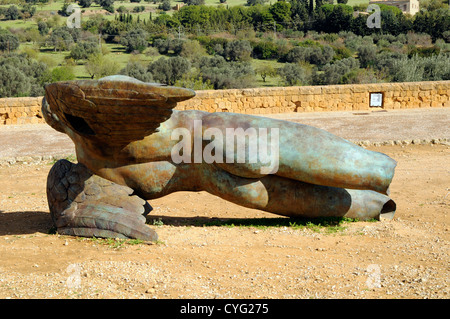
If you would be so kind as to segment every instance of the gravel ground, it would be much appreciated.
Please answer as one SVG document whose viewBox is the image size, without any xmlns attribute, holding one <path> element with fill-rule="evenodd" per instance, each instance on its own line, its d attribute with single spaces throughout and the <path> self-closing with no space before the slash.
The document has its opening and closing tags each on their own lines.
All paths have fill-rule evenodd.
<svg viewBox="0 0 450 319">
<path fill-rule="evenodd" d="M 158 232 L 160 241 L 153 244 L 61 236 L 50 232 L 52 225 L 46 200 L 45 186 L 51 158 L 73 154 L 73 146 L 68 138 L 43 125 L 0 127 L 0 138 L 3 147 L 0 151 L 0 167 L 0 299 L 53 298 L 133 298 L 156 299 L 179 298 L 261 298 L 308 299 L 315 298 L 448 299 L 450 291 L 449 224 L 450 177 L 448 110 L 430 108 L 426 114 L 423 110 L 391 111 L 356 115 L 352 113 L 318 114 L 290 114 L 290 120 L 321 127 L 348 139 L 362 141 L 367 148 L 385 153 L 398 161 L 395 178 L 391 186 L 391 197 L 398 203 L 394 220 L 343 223 L 335 227 L 322 227 L 313 222 L 303 225 L 289 225 L 285 219 L 265 212 L 243 208 L 205 193 L 179 192 L 151 202 L 153 209 L 147 223 Z M 257 218 L 269 218 L 275 226 L 268 227 Z M 253 222 L 250 227 L 239 224 Z M 237 219 L 230 225 L 229 218 Z"/>
<path fill-rule="evenodd" d="M 195 298 L 280 298 L 285 299 L 336 298 L 341 299 L 352 298 L 421 298 L 448 299 L 450 290 L 449 226 L 449 145 L 427 145 L 385 146 L 373 148 L 391 156 L 399 162 L 391 189 L 391 195 L 398 207 L 394 221 L 344 223 L 338 227 L 321 227 L 313 223 L 305 226 L 284 224 L 277 226 L 266 227 L 257 220 L 250 226 L 239 226 L 239 221 L 248 222 L 255 218 L 279 218 L 272 214 L 240 207 L 203 192 L 195 193 L 179 192 L 151 202 L 154 209 L 149 217 L 149 225 L 159 233 L 160 242 L 153 244 L 85 239 L 48 233 L 52 226 L 46 203 L 45 186 L 46 177 L 51 164 L 17 164 L 0 167 L 0 298 Z M 234 226 L 227 223 L 227 218 L 237 218 Z M 277 224 L 284 219 L 273 219 Z"/>
</svg>

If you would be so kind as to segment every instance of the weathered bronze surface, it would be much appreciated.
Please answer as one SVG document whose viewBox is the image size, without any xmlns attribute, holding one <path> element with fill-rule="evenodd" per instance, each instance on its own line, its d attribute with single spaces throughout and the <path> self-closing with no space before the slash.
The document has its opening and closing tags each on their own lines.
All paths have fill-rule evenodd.
<svg viewBox="0 0 450 319">
<path fill-rule="evenodd" d="M 395 204 L 388 196 L 388 189 L 393 177 L 396 162 L 384 154 L 367 150 L 323 130 L 302 124 L 250 115 L 227 113 L 211 113 L 200 111 L 175 111 L 176 102 L 192 98 L 195 94 L 192 90 L 146 83 L 125 76 L 113 76 L 97 80 L 58 82 L 46 86 L 42 109 L 46 122 L 57 130 L 68 135 L 74 141 L 78 161 L 89 174 L 133 190 L 133 196 L 148 200 L 161 197 L 176 191 L 205 191 L 240 205 L 290 217 L 301 216 L 309 217 L 340 216 L 363 219 L 379 218 L 381 214 L 392 217 L 395 210 Z M 223 131 L 242 128 L 236 131 L 236 140 L 243 136 L 248 128 L 268 130 L 268 150 L 276 142 L 278 147 L 277 170 L 270 173 L 262 173 L 264 162 L 239 162 L 237 157 L 239 146 L 235 141 L 236 152 L 225 156 L 227 142 L 223 133 L 223 157 L 218 161 L 196 160 L 196 148 L 200 144 L 200 156 L 211 141 L 204 133 L 212 129 Z M 91 224 L 92 228 L 97 229 L 95 234 L 109 237 L 105 230 L 123 234 L 127 237 L 153 239 L 157 237 L 150 229 L 144 236 L 138 222 L 118 226 L 99 223 Z M 189 145 L 192 153 L 189 161 L 174 163 L 171 153 L 181 139 L 172 137 L 175 130 L 181 128 L 190 133 Z M 108 212 L 108 207 L 92 200 L 85 208 L 73 210 L 70 205 L 57 209 L 60 215 L 69 209 L 73 215 L 91 216 L 95 220 L 99 216 L 97 211 Z M 89 237 L 94 233 L 84 229 L 90 227 L 72 218 L 67 233 Z M 50 210 L 62 205 L 52 195 L 54 187 L 48 189 Z M 123 208 L 115 213 L 122 214 L 121 221 L 140 217 Z M 56 168 L 49 176 L 49 184 L 57 185 L 59 176 L 65 175 L 57 172 L 60 168 Z M 275 140 L 269 139 L 276 128 L 279 138 Z M 200 142 L 197 135 L 195 123 L 200 123 Z M 252 152 L 246 144 L 240 146 L 246 152 Z M 59 164 L 66 173 L 68 163 Z M 103 221 L 111 216 L 101 212 Z M 67 228 L 56 223 L 59 231 Z M 77 184 L 77 188 L 83 189 L 83 184 Z M 103 183 L 96 179 L 93 184 Z M 125 196 L 124 203 L 129 201 Z"/>
</svg>

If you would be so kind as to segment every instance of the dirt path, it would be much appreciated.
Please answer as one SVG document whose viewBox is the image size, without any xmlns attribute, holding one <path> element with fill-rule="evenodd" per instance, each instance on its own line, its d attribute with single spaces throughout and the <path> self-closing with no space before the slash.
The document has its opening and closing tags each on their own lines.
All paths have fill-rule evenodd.
<svg viewBox="0 0 450 319">
<path fill-rule="evenodd" d="M 362 141 L 379 142 L 412 140 L 429 141 L 435 139 L 450 138 L 450 108 L 428 108 L 424 109 L 410 109 L 382 111 L 356 111 L 334 112 L 292 113 L 268 114 L 264 116 L 293 121 L 323 129 L 351 141 Z M 73 143 L 67 135 L 56 131 L 46 124 L 32 124 L 28 125 L 16 125 L 0 126 L 0 164 L 18 160 L 22 162 L 32 162 L 39 158 L 47 159 L 64 157 L 75 154 L 75 149 Z"/>
<path fill-rule="evenodd" d="M 450 228 L 449 212 L 450 196 L 450 147 L 446 145 L 373 146 L 369 148 L 386 153 L 399 162 L 391 189 L 391 196 L 397 203 L 397 213 L 393 221 L 343 223 L 341 227 L 291 226 L 264 227 L 255 222 L 253 226 L 229 226 L 223 218 L 238 218 L 245 222 L 259 217 L 277 218 L 277 216 L 259 211 L 242 208 L 205 193 L 177 193 L 151 202 L 154 209 L 149 219 L 150 225 L 158 231 L 160 242 L 152 245 L 85 239 L 47 234 L 52 225 L 46 204 L 45 183 L 51 165 L 45 164 L 0 166 L 0 298 L 450 298 L 450 265 L 449 250 Z M 286 219 L 272 219 L 272 223 L 284 223 Z M 211 222 L 219 222 L 220 226 L 208 226 Z"/>
</svg>

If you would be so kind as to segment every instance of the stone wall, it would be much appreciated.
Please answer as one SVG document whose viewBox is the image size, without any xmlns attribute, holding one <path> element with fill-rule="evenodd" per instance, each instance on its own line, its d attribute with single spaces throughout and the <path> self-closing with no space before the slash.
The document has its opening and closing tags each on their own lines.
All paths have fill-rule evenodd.
<svg viewBox="0 0 450 319">
<path fill-rule="evenodd" d="M 0 125 L 21 124 L 30 124 L 45 123 L 41 113 L 41 107 L 42 97 L 22 97 L 18 98 L 0 98 Z"/>
<path fill-rule="evenodd" d="M 178 104 L 177 109 L 183 110 L 192 109 L 205 110 L 211 112 L 230 112 L 252 114 L 263 114 L 293 112 L 344 111 L 370 110 L 370 93 L 383 93 L 382 109 L 398 109 L 432 107 L 450 107 L 450 81 L 436 81 L 434 82 L 384 83 L 374 84 L 342 85 L 262 88 L 225 90 L 214 90 L 198 91 L 197 96 L 191 99 Z"/>
<path fill-rule="evenodd" d="M 262 114 L 294 112 L 343 111 L 357 111 L 375 109 L 394 109 L 440 107 L 450 107 L 450 81 L 436 81 L 432 82 L 385 83 L 369 84 L 288 87 L 261 88 L 224 90 L 212 90 L 198 91 L 196 97 L 178 104 L 177 110 L 186 110 L 193 109 L 211 112 L 230 112 L 252 114 Z M 0 124 L 16 124 L 43 123 L 44 121 L 40 112 L 41 97 L 23 97 L 21 98 L 8 98 L 0 99 Z M 370 93 L 382 93 L 382 107 L 370 107 Z"/>
</svg>

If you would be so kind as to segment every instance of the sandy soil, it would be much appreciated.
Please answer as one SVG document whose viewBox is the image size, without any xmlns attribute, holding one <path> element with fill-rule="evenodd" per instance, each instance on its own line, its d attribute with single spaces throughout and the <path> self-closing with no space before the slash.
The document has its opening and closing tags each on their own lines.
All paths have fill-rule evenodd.
<svg viewBox="0 0 450 319">
<path fill-rule="evenodd" d="M 450 147 L 445 145 L 374 146 L 368 148 L 386 153 L 398 161 L 396 175 L 391 186 L 391 196 L 397 203 L 397 214 L 392 221 L 342 223 L 341 227 L 321 227 L 317 226 L 294 227 L 284 224 L 285 219 L 270 220 L 281 225 L 268 227 L 256 220 L 253 226 L 229 226 L 225 218 L 237 218 L 247 222 L 254 218 L 278 218 L 278 216 L 237 206 L 205 193 L 178 193 L 150 202 L 154 208 L 149 217 L 149 227 L 155 227 L 161 240 L 155 244 L 87 239 L 49 234 L 52 224 L 48 210 L 45 191 L 46 176 L 52 164 L 37 164 L 0 166 L 0 298 L 434 298 L 449 299 L 450 271 L 449 245 L 450 233 L 449 207 L 450 201 Z M 216 221 L 220 225 L 210 226 L 210 221 Z"/>
</svg>

